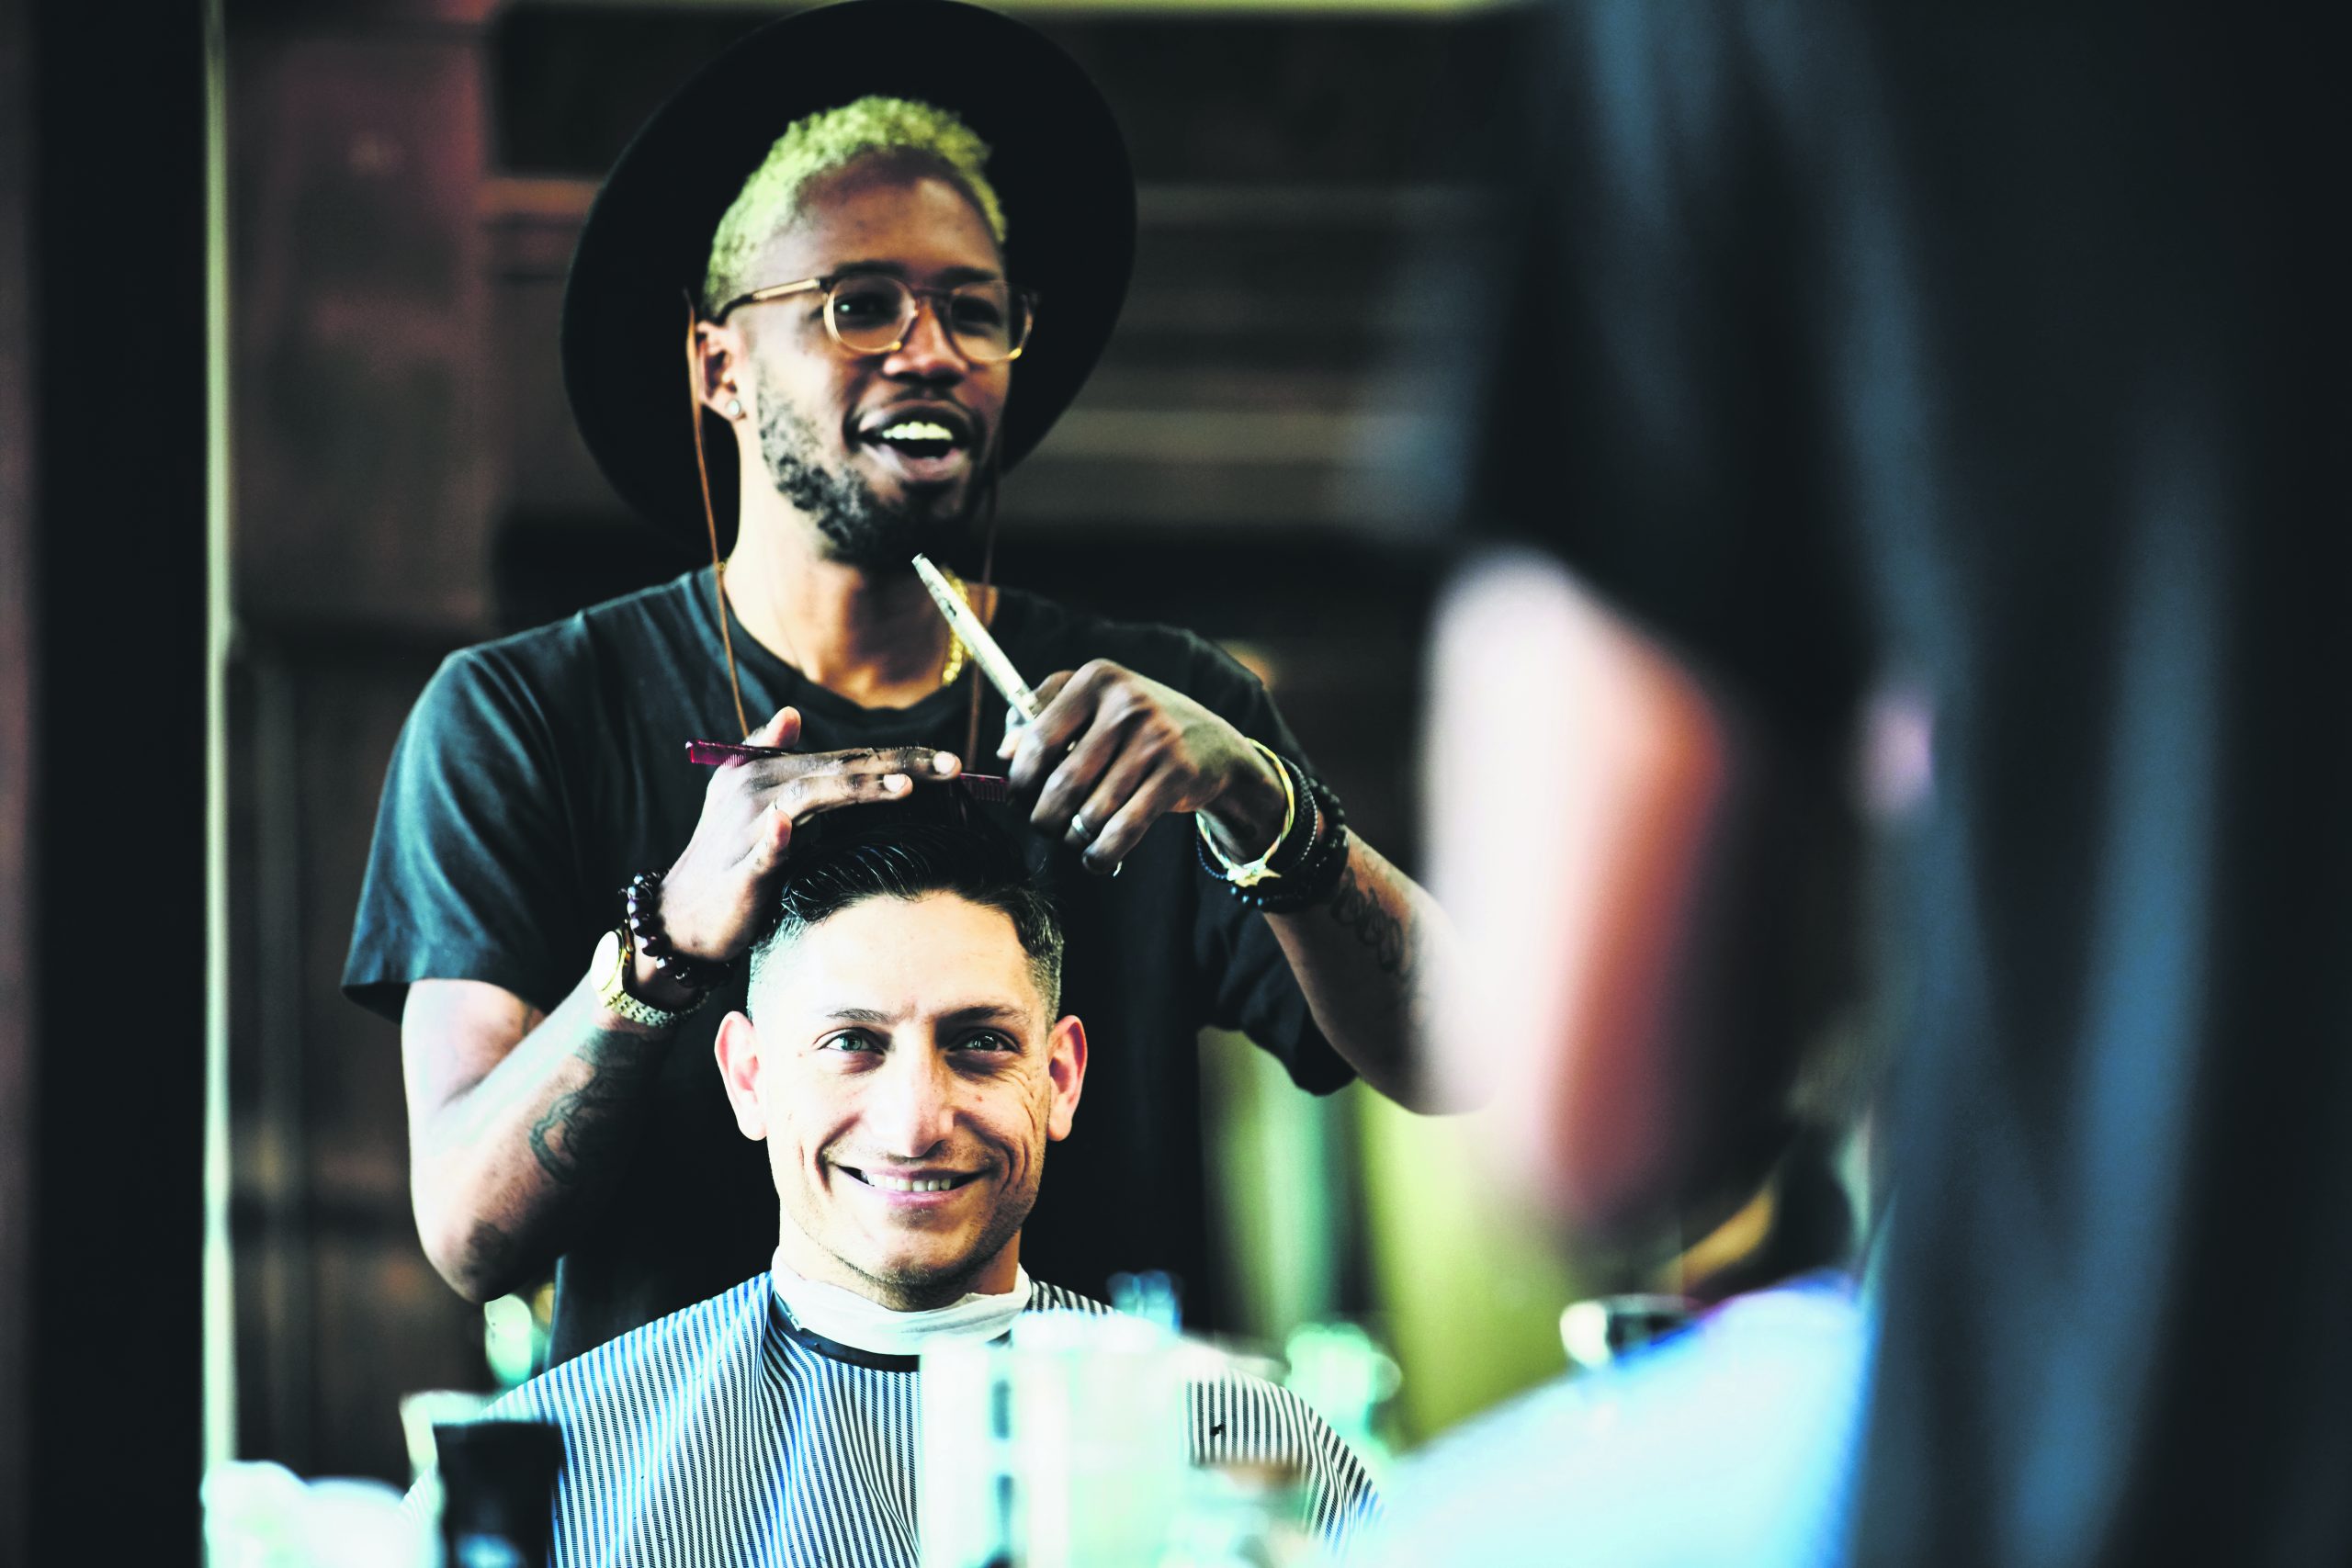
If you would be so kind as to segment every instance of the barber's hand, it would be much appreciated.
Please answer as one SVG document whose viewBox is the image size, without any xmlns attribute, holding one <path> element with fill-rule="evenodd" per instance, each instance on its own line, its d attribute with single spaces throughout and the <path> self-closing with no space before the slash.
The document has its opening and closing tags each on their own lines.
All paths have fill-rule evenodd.
<svg viewBox="0 0 2352 1568">
<path fill-rule="evenodd" d="M 1283 784 L 1270 763 L 1232 725 L 1188 696 L 1107 660 L 1093 660 L 1074 672 L 1056 672 L 1036 689 L 1045 705 L 1036 719 L 1008 736 L 1011 777 L 1017 791 L 1036 791 L 1032 825 L 1080 849 L 1089 870 L 1107 874 L 1135 850 L 1151 823 L 1167 813 L 1205 813 L 1221 849 L 1236 859 L 1251 859 L 1268 850 L 1283 826 Z"/>
<path fill-rule="evenodd" d="M 729 761 L 716 768 L 707 788 L 705 804 L 689 843 L 663 877 L 659 914 L 675 950 L 691 958 L 729 961 L 751 945 L 795 826 L 824 812 L 861 804 L 906 798 L 917 782 L 950 779 L 961 769 L 958 758 L 919 746 L 851 750 Z M 797 709 L 786 706 L 746 739 L 749 744 L 789 748 L 800 739 L 801 720 Z"/>
</svg>

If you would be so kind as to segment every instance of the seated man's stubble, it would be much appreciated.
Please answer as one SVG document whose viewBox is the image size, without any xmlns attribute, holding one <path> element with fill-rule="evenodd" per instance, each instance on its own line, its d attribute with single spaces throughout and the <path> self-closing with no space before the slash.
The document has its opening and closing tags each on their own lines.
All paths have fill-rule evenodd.
<svg viewBox="0 0 2352 1568">
<path fill-rule="evenodd" d="M 1057 1016 L 1048 979 L 1023 951 L 1007 914 L 945 891 L 917 897 L 869 897 L 774 944 L 753 974 L 749 1016 L 730 1014 L 718 1032 L 715 1053 L 740 1129 L 766 1144 L 780 1205 L 780 1260 L 805 1278 L 851 1290 L 895 1311 L 915 1311 L 1016 1288 L 1019 1230 L 1036 1201 L 1046 1143 L 1069 1136 L 1083 1081 L 1088 1043 L 1079 1020 Z"/>
</svg>

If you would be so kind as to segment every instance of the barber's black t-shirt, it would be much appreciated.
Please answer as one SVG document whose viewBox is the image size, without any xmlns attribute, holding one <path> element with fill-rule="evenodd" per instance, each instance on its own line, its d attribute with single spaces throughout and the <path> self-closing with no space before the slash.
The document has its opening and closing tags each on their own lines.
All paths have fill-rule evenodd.
<svg viewBox="0 0 2352 1568">
<path fill-rule="evenodd" d="M 549 626 L 452 655 L 426 688 L 401 735 L 389 772 L 344 982 L 353 999 L 397 1020 L 410 982 L 429 977 L 485 980 L 550 1010 L 579 983 L 633 873 L 668 868 L 692 835 L 709 774 L 684 760 L 685 740 L 737 734 L 707 568 Z M 1329 1092 L 1352 1075 L 1320 1035 L 1267 922 L 1222 894 L 1197 867 L 1190 818 L 1157 823 L 1114 880 L 1088 874 L 1070 850 L 1029 832 L 1017 807 L 1001 807 L 1006 827 L 1024 834 L 1067 927 L 1064 1008 L 1087 1021 L 1091 1055 L 1075 1134 L 1048 1153 L 1043 1192 L 1023 1238 L 1027 1267 L 1098 1294 L 1117 1270 L 1172 1269 L 1193 1303 L 1212 1300 L 1194 1038 L 1204 1025 L 1239 1029 L 1280 1058 L 1302 1088 Z M 559 1266 L 554 1355 L 562 1359 L 764 1269 L 777 1236 L 776 1196 L 761 1149 L 736 1131 L 710 1053 L 718 1019 L 741 999 L 741 976 L 678 1032 L 608 1209 L 591 1222 Z M 1103 657 L 1185 693 L 1287 757 L 1301 751 L 1260 683 L 1226 654 L 1182 629 L 1108 622 L 1008 589 L 992 629 L 1031 681 Z M 809 682 L 737 628 L 733 642 L 747 711 L 755 726 L 789 703 L 804 715 L 803 750 L 912 744 L 964 751 L 970 694 L 963 682 L 904 709 L 865 709 Z M 1005 709 L 984 695 L 978 771 L 992 771 Z"/>
</svg>

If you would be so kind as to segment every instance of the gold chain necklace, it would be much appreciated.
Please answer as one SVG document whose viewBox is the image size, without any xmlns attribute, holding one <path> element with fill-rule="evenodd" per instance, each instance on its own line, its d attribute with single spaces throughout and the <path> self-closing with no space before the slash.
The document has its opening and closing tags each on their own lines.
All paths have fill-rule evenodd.
<svg viewBox="0 0 2352 1568">
<path fill-rule="evenodd" d="M 965 647 L 951 626 L 948 631 L 948 649 L 938 684 L 943 690 L 952 686 L 963 671 L 967 658 Z M 965 581 L 951 570 L 943 570 L 943 575 L 960 599 L 977 614 L 978 606 L 973 606 L 970 593 Z"/>
<path fill-rule="evenodd" d="M 938 684 L 942 691 L 952 686 L 963 671 L 967 661 L 967 652 L 961 641 L 950 628 L 947 635 L 947 649 Z M 978 614 L 966 581 L 950 570 L 941 572 L 961 600 Z M 731 555 L 718 561 L 716 576 L 723 594 L 726 570 L 731 563 Z M 787 661 L 798 668 L 798 662 L 786 644 Z M 731 683 L 735 678 L 730 648 L 728 660 Z"/>
</svg>

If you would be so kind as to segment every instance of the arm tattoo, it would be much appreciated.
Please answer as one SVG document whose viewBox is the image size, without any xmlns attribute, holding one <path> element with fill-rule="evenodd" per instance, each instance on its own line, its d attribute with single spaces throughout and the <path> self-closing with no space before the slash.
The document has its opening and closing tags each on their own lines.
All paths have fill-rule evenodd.
<svg viewBox="0 0 2352 1568">
<path fill-rule="evenodd" d="M 1359 879 L 1354 863 L 1344 868 L 1340 886 L 1328 907 L 1334 919 L 1351 931 L 1371 953 L 1381 973 L 1393 977 L 1405 977 L 1412 964 L 1406 925 Z"/>
<path fill-rule="evenodd" d="M 588 1069 L 587 1079 L 552 1102 L 530 1130 L 528 1142 L 540 1168 L 559 1186 L 577 1186 L 616 1157 L 629 1128 L 624 1109 L 641 1099 L 644 1083 L 657 1072 L 663 1058 L 661 1043 L 615 1031 L 592 1032 L 574 1055 Z"/>
</svg>

